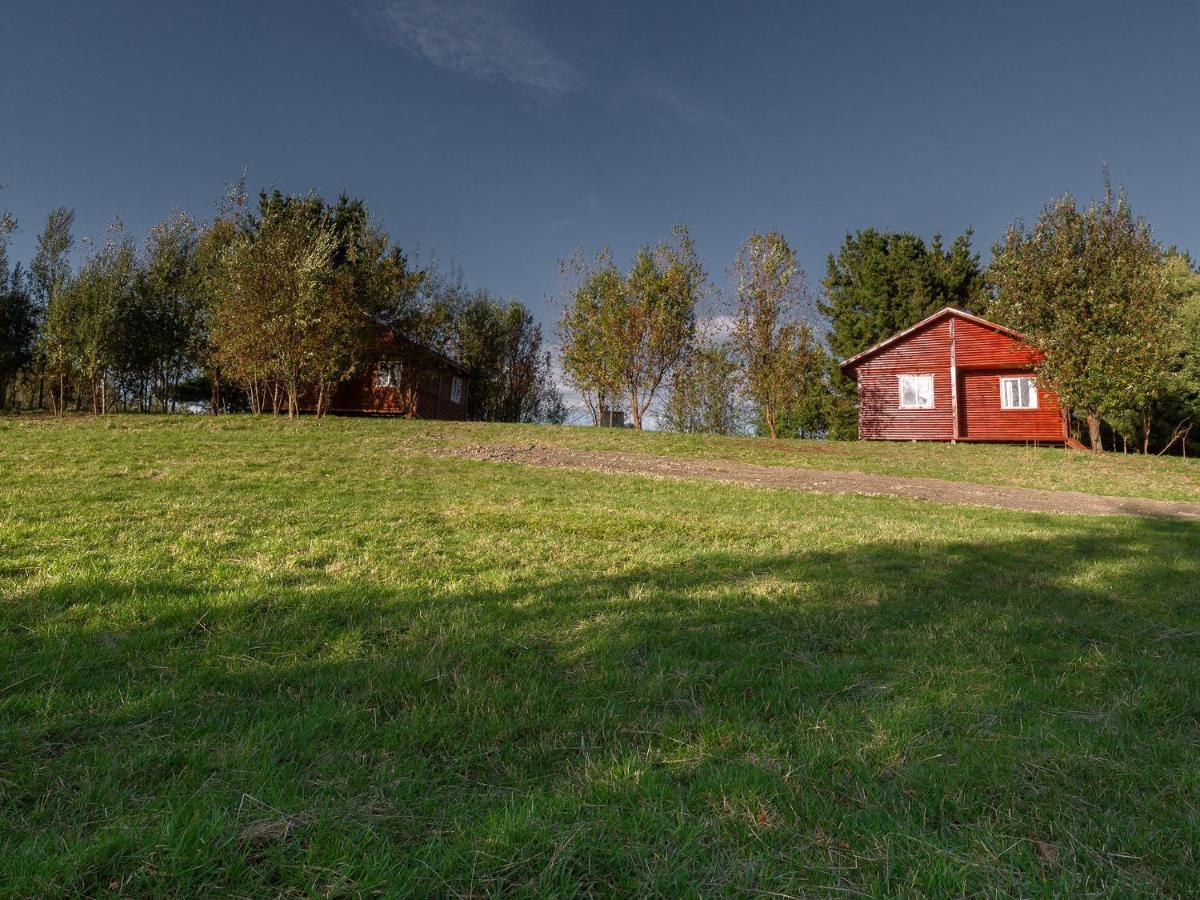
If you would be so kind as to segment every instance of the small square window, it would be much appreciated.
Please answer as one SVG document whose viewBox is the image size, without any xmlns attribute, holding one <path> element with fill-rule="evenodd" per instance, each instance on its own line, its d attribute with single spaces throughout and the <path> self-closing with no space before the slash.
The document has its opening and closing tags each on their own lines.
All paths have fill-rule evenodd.
<svg viewBox="0 0 1200 900">
<path fill-rule="evenodd" d="M 934 375 L 899 375 L 898 379 L 899 383 L 899 404 L 901 409 L 934 409 Z"/>
<path fill-rule="evenodd" d="M 1018 377 L 1006 378 L 1002 377 L 1000 381 L 1001 409 L 1038 409 L 1038 398 L 1035 377 Z"/>
<path fill-rule="evenodd" d="M 395 361 L 381 360 L 376 364 L 375 373 L 375 387 L 380 388 L 394 388 L 399 386 L 401 375 L 401 364 Z"/>
<path fill-rule="evenodd" d="M 450 396 L 451 403 L 459 404 L 462 402 L 463 380 L 459 377 L 455 376 L 452 380 Z"/>
</svg>

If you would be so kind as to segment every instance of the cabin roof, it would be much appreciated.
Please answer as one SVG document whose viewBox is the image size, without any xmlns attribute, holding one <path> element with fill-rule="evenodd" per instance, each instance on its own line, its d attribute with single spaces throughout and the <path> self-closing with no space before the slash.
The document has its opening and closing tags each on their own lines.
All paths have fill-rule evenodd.
<svg viewBox="0 0 1200 900">
<path fill-rule="evenodd" d="M 1025 336 L 1016 331 L 954 307 L 947 306 L 911 326 L 889 337 L 869 348 L 844 360 L 839 367 L 844 370 L 852 368 L 879 352 L 903 340 L 924 327 L 944 318 L 957 317 L 1010 336 L 1018 340 L 1025 341 Z"/>
</svg>

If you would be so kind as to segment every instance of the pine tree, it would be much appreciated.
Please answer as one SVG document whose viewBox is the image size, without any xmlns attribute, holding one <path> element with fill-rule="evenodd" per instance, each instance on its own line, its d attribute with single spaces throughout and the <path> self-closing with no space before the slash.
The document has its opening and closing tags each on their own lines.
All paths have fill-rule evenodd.
<svg viewBox="0 0 1200 900">
<path fill-rule="evenodd" d="M 837 358 L 848 358 L 948 305 L 977 312 L 984 302 L 984 282 L 978 254 L 971 251 L 971 230 L 953 240 L 948 250 L 944 249 L 941 236 L 936 234 L 928 247 L 920 236 L 905 232 L 885 232 L 870 228 L 847 235 L 837 255 L 829 254 L 824 282 L 825 298 L 817 306 L 830 321 L 829 346 Z"/>
</svg>

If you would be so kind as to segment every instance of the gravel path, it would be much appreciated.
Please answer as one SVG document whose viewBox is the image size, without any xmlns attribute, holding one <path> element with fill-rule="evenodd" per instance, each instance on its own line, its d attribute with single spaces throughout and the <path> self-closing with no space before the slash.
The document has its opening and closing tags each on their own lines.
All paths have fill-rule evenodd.
<svg viewBox="0 0 1200 900">
<path fill-rule="evenodd" d="M 539 446 L 483 446 L 441 450 L 438 454 L 482 461 L 684 479 L 700 479 L 778 489 L 837 494 L 904 497 L 958 505 L 980 506 L 1050 513 L 1100 516 L 1123 515 L 1200 520 L 1200 502 L 1152 500 L 946 481 L 937 479 L 820 470 L 797 467 L 767 466 L 728 461 L 690 459 L 642 454 L 574 450 Z"/>
</svg>

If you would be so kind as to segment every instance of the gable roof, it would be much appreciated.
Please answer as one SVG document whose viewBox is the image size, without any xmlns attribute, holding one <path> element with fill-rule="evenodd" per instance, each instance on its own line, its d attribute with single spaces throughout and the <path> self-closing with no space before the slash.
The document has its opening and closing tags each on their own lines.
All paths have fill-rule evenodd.
<svg viewBox="0 0 1200 900">
<path fill-rule="evenodd" d="M 953 307 L 945 307 L 913 325 L 889 337 L 869 348 L 843 361 L 839 367 L 844 370 L 856 366 L 872 355 L 901 341 L 917 331 L 943 318 L 956 317 L 1002 333 L 1021 341 L 1026 341 L 1025 336 L 1014 330 Z"/>
</svg>

